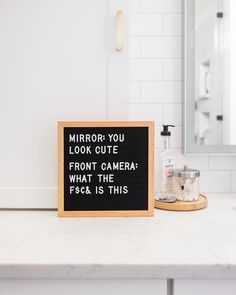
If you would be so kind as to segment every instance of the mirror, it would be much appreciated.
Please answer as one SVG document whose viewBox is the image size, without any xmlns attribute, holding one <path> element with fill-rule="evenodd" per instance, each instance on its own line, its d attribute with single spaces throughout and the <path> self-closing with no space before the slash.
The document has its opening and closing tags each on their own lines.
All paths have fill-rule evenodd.
<svg viewBox="0 0 236 295">
<path fill-rule="evenodd" d="M 184 92 L 185 96 L 184 109 L 184 136 L 184 145 L 186 154 L 236 154 L 236 0 L 185 0 L 185 21 L 184 26 L 185 30 L 184 41 Z"/>
</svg>

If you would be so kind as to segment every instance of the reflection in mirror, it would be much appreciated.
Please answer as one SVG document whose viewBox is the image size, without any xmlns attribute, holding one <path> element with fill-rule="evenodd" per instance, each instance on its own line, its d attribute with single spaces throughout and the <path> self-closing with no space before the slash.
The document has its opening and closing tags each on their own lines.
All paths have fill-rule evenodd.
<svg viewBox="0 0 236 295">
<path fill-rule="evenodd" d="M 196 0 L 195 3 L 195 90 L 195 104 L 196 108 L 195 117 L 195 139 L 197 143 L 209 145 L 232 144 L 236 144 L 236 133 L 234 129 L 236 126 L 236 0 Z"/>
<path fill-rule="evenodd" d="M 194 47 L 191 54 L 190 42 L 185 43 L 185 54 L 194 61 L 188 61 L 185 77 L 185 81 L 187 88 L 191 86 L 191 82 L 186 81 L 192 78 L 194 85 L 192 85 L 192 90 L 188 89 L 185 98 L 185 111 L 188 112 L 192 111 L 192 117 L 188 122 L 189 114 L 185 115 L 185 124 L 189 124 L 193 128 L 186 133 L 185 144 L 195 146 L 195 151 L 197 146 L 201 148 L 201 153 L 221 152 L 220 146 L 229 145 L 236 145 L 236 0 L 185 0 L 185 5 L 190 7 L 184 11 L 188 14 L 184 24 L 193 28 L 185 28 L 185 34 L 189 38 L 193 38 Z M 217 148 L 210 149 L 210 147 L 204 150 L 204 146 L 217 146 Z M 223 148 L 222 153 L 227 153 L 227 149 Z M 186 102 L 190 98 L 192 102 Z M 230 148 L 230 152 L 236 152 Z M 191 35 L 190 31 L 195 34 Z M 193 20 L 190 20 L 191 16 Z M 193 139 L 188 138 L 189 136 Z"/>
</svg>

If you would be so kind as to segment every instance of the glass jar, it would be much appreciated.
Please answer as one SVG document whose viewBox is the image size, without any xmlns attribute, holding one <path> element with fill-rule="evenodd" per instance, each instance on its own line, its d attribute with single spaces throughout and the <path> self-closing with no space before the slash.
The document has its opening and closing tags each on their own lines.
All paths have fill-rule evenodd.
<svg viewBox="0 0 236 295">
<path fill-rule="evenodd" d="M 173 171 L 174 181 L 174 185 L 176 192 L 176 196 L 177 200 L 182 201 L 197 201 L 199 197 L 199 181 L 200 171 L 198 170 L 192 169 L 188 169 L 188 166 L 185 165 L 183 169 L 174 169 Z"/>
</svg>

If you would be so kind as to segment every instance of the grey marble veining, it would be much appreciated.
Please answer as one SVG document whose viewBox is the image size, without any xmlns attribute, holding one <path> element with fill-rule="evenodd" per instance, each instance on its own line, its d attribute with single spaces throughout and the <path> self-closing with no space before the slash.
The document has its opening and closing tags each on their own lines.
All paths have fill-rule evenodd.
<svg viewBox="0 0 236 295">
<path fill-rule="evenodd" d="M 209 208 L 200 211 L 190 212 L 171 212 L 155 210 L 155 217 L 134 218 L 58 218 L 56 212 L 50 211 L 0 211 L 0 278 L 236 278 L 236 194 L 210 194 L 209 199 Z"/>
</svg>

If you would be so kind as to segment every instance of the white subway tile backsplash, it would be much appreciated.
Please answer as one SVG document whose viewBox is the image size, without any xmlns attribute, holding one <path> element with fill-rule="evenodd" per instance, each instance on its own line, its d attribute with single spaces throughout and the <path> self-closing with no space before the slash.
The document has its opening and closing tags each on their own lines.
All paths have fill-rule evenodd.
<svg viewBox="0 0 236 295">
<path fill-rule="evenodd" d="M 171 124 L 176 125 L 174 126 L 182 125 L 182 104 L 165 104 L 163 107 L 163 124 Z"/>
<path fill-rule="evenodd" d="M 174 127 L 176 128 L 172 129 L 171 134 L 170 143 L 171 149 L 180 149 L 182 145 L 182 127 Z M 162 138 L 160 134 L 160 133 L 162 130 L 162 124 L 157 124 L 155 132 L 155 148 L 161 149 L 163 148 L 162 143 Z"/>
<path fill-rule="evenodd" d="M 162 149 L 162 142 L 160 134 L 163 122 L 177 125 L 172 131 L 171 142 L 171 149 L 175 151 L 176 159 L 176 167 L 181 167 L 185 164 L 194 169 L 199 169 L 201 173 L 200 180 L 201 192 L 236 192 L 236 156 L 183 156 L 182 151 L 182 59 L 181 53 L 182 35 L 182 0 L 130 0 L 130 30 L 129 34 L 130 80 L 129 86 L 130 116 L 131 120 L 155 120 L 155 169 L 160 150 Z"/>
<path fill-rule="evenodd" d="M 162 105 L 142 104 L 131 104 L 130 107 L 130 119 L 133 120 L 142 120 L 155 121 L 156 126 L 157 125 L 161 125 L 162 123 L 162 119 L 163 109 Z"/>
<path fill-rule="evenodd" d="M 189 157 L 191 156 L 185 156 L 185 162 L 188 166 L 189 168 L 194 169 L 200 170 L 200 173 L 203 170 L 208 170 L 208 156 L 195 156 Z"/>
<path fill-rule="evenodd" d="M 130 37 L 129 40 L 129 57 L 132 58 L 140 58 L 141 56 L 141 41 L 139 37 Z"/>
<path fill-rule="evenodd" d="M 178 168 L 183 168 L 184 165 L 188 165 L 189 168 L 196 169 L 200 170 L 200 182 L 201 180 L 202 174 L 201 176 L 202 171 L 207 171 L 208 169 L 208 156 L 184 156 L 181 149 L 171 149 L 175 157 L 175 167 Z M 156 139 L 155 152 L 155 170 L 157 170 L 158 161 L 159 155 L 162 149 L 161 142 L 159 138 L 157 141 Z M 156 133 L 158 129 L 158 135 L 161 128 L 157 128 L 156 129 Z M 236 185 L 235 188 L 236 190 Z"/>
<path fill-rule="evenodd" d="M 208 156 L 186 156 L 183 154 L 181 149 L 175 151 L 176 153 L 176 167 L 179 168 L 183 168 L 184 165 L 186 165 L 191 169 L 195 169 L 200 170 L 200 173 L 203 170 L 207 171 L 208 169 Z"/>
<path fill-rule="evenodd" d="M 130 16 L 130 33 L 132 36 L 137 35 L 162 35 L 163 33 L 163 18 L 162 14 L 135 14 Z"/>
<path fill-rule="evenodd" d="M 162 80 L 163 78 L 163 62 L 160 60 L 151 60 L 139 59 L 137 60 L 131 60 L 130 63 L 130 79 L 133 80 L 143 80 L 141 81 L 150 80 Z"/>
<path fill-rule="evenodd" d="M 209 169 L 212 170 L 236 170 L 236 156 L 210 156 L 209 159 Z"/>
<path fill-rule="evenodd" d="M 140 0 L 140 6 L 141 12 L 148 13 L 181 13 L 182 11 L 182 0 Z"/>
<path fill-rule="evenodd" d="M 196 169 L 200 170 L 200 172 L 203 170 L 208 170 L 208 156 L 185 156 L 186 160 L 186 164 L 187 164 L 189 168 Z"/>
<path fill-rule="evenodd" d="M 182 35 L 182 14 L 165 14 L 163 17 L 164 35 L 171 35 L 175 36 Z"/>
<path fill-rule="evenodd" d="M 170 144 L 171 148 L 181 148 L 182 146 L 182 127 L 174 127 L 176 128 L 172 129 L 171 134 Z"/>
<path fill-rule="evenodd" d="M 173 59 L 171 60 L 167 60 L 163 61 L 163 70 L 164 80 L 175 81 L 183 80 L 182 79 L 182 60 L 178 59 L 177 60 Z"/>
<path fill-rule="evenodd" d="M 232 171 L 231 180 L 231 192 L 236 192 L 236 171 Z"/>
<path fill-rule="evenodd" d="M 178 81 L 163 81 L 151 82 L 147 81 L 145 82 L 141 82 L 141 92 L 142 102 L 151 103 L 181 103 L 182 101 L 182 83 Z"/>
<path fill-rule="evenodd" d="M 142 57 L 151 58 L 181 58 L 182 52 L 181 46 L 182 44 L 182 38 L 180 37 L 168 37 L 162 36 L 160 37 L 143 37 L 141 40 L 141 51 Z"/>
<path fill-rule="evenodd" d="M 201 171 L 200 186 L 201 193 L 202 192 L 230 192 L 230 172 L 226 171 Z"/>
<path fill-rule="evenodd" d="M 141 95 L 140 87 L 140 83 L 138 82 L 130 82 L 129 85 L 129 102 L 132 103 L 140 103 Z"/>
</svg>

